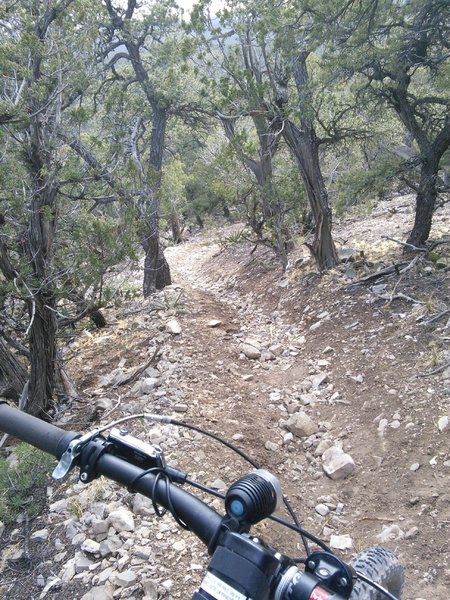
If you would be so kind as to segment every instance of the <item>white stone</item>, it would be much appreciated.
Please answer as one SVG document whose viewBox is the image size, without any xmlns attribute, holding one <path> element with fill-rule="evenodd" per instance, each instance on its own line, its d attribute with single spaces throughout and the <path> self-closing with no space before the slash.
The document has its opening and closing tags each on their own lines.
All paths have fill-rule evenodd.
<svg viewBox="0 0 450 600">
<path fill-rule="evenodd" d="M 222 326 L 222 321 L 218 319 L 212 319 L 208 321 L 207 326 L 211 328 L 215 328 L 220 326 L 221 324 Z"/>
<path fill-rule="evenodd" d="M 388 526 L 384 525 L 380 534 L 376 535 L 376 537 L 381 543 L 385 543 L 389 541 L 395 540 L 399 540 L 404 538 L 404 533 L 398 525 L 393 524 Z"/>
<path fill-rule="evenodd" d="M 249 340 L 245 340 L 240 346 L 241 351 L 247 358 L 252 359 L 259 359 L 261 355 L 261 349 L 258 342 L 252 340 L 251 344 Z"/>
<path fill-rule="evenodd" d="M 185 550 L 186 548 L 186 543 L 183 539 L 174 543 L 172 547 L 174 547 L 172 548 L 178 552 L 181 552 Z"/>
<path fill-rule="evenodd" d="M 133 499 L 133 512 L 138 515 L 148 516 L 154 513 L 153 504 L 151 500 L 143 495 L 138 493 L 136 493 Z"/>
<path fill-rule="evenodd" d="M 108 517 L 109 524 L 118 532 L 127 531 L 134 531 L 135 527 L 133 515 L 131 512 L 125 509 L 119 509 L 110 513 Z"/>
<path fill-rule="evenodd" d="M 113 600 L 113 595 L 112 590 L 108 589 L 108 586 L 96 586 L 94 587 L 81 597 L 81 600 Z"/>
<path fill-rule="evenodd" d="M 277 452 L 279 449 L 279 445 L 269 440 L 267 442 L 266 440 L 265 447 L 266 449 L 273 452 Z"/>
<path fill-rule="evenodd" d="M 63 499 L 55 502 L 50 505 L 49 508 L 50 512 L 54 512 L 60 514 L 62 514 L 66 512 L 68 508 L 68 499 Z"/>
<path fill-rule="evenodd" d="M 75 560 L 75 572 L 78 574 L 86 571 L 90 569 L 89 568 L 93 563 L 94 562 L 84 556 L 81 556 Z"/>
<path fill-rule="evenodd" d="M 52 589 L 56 589 L 60 587 L 62 582 L 61 581 L 58 577 L 53 577 L 49 578 L 46 584 L 39 597 L 39 600 L 41 600 L 47 596 L 48 592 Z"/>
<path fill-rule="evenodd" d="M 99 535 L 107 533 L 109 525 L 107 520 L 102 520 L 94 519 L 91 524 L 91 530 L 95 535 Z"/>
<path fill-rule="evenodd" d="M 325 504 L 321 503 L 319 503 L 319 504 L 315 506 L 315 510 L 318 514 L 322 516 L 326 516 L 329 514 L 330 510 Z"/>
<path fill-rule="evenodd" d="M 324 452 L 333 446 L 333 442 L 331 440 L 327 439 L 322 439 L 317 446 L 314 452 L 315 457 L 316 456 L 322 456 Z"/>
<path fill-rule="evenodd" d="M 100 544 L 94 540 L 88 539 L 82 543 L 81 548 L 82 551 L 89 554 L 94 554 L 99 552 L 100 550 Z"/>
<path fill-rule="evenodd" d="M 305 413 L 301 411 L 293 414 L 288 420 L 285 425 L 288 430 L 292 433 L 298 437 L 307 437 L 318 432 L 318 425 Z"/>
<path fill-rule="evenodd" d="M 283 352 L 283 346 L 280 344 L 274 344 L 269 347 L 269 351 L 275 356 L 280 356 Z"/>
<path fill-rule="evenodd" d="M 340 550 L 347 550 L 351 549 L 353 545 L 351 537 L 347 534 L 342 535 L 338 535 L 332 534 L 330 537 L 330 547 Z"/>
<path fill-rule="evenodd" d="M 177 335 L 181 334 L 182 330 L 180 323 L 175 319 L 169 319 L 171 320 L 167 321 L 165 327 L 166 331 L 172 335 Z"/>
<path fill-rule="evenodd" d="M 47 529 L 41 529 L 31 534 L 30 539 L 34 540 L 43 541 L 48 539 L 49 534 L 49 530 Z"/>
<path fill-rule="evenodd" d="M 355 464 L 351 456 L 347 454 L 338 446 L 333 446 L 325 451 L 322 456 L 324 472 L 333 480 L 338 480 L 343 479 L 350 475 L 355 470 Z"/>
<path fill-rule="evenodd" d="M 442 416 L 438 421 L 438 427 L 441 432 L 445 431 L 445 430 L 449 429 L 450 425 L 450 421 L 448 416 Z"/>
<path fill-rule="evenodd" d="M 327 373 L 320 373 L 316 375 L 315 375 L 310 378 L 312 385 L 313 389 L 318 389 L 322 384 L 328 383 L 329 379 L 329 377 Z"/>
<path fill-rule="evenodd" d="M 115 582 L 117 586 L 124 587 L 128 587 L 136 583 L 137 579 L 137 575 L 133 570 L 128 570 L 121 573 L 117 573 L 115 577 Z"/>
<path fill-rule="evenodd" d="M 157 600 L 158 596 L 157 586 L 152 580 L 146 579 L 142 581 L 142 585 L 144 592 L 145 596 L 145 600 Z"/>
</svg>

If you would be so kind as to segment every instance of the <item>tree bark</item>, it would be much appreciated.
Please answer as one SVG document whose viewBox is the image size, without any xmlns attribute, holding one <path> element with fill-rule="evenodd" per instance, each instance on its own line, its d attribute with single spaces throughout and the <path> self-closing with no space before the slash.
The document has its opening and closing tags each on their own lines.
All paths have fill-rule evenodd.
<svg viewBox="0 0 450 600">
<path fill-rule="evenodd" d="M 56 313 L 49 308 L 55 308 L 56 303 L 52 294 L 39 293 L 34 296 L 34 304 L 31 327 L 29 336 L 30 352 L 30 374 L 29 397 L 26 411 L 36 416 L 41 416 L 47 412 L 51 405 L 56 378 Z"/>
<path fill-rule="evenodd" d="M 296 58 L 293 65 L 293 72 L 299 101 L 301 129 L 285 117 L 283 125 L 283 136 L 295 157 L 302 177 L 315 224 L 315 231 L 313 243 L 309 247 L 315 259 L 318 269 L 322 271 L 334 267 L 338 262 L 337 254 L 332 235 L 332 214 L 327 192 L 321 171 L 319 156 L 319 145 L 313 124 L 308 114 L 312 106 L 311 91 L 309 85 L 309 77 L 306 62 L 309 52 L 304 50 Z"/>
<path fill-rule="evenodd" d="M 337 254 L 331 231 L 332 227 L 332 216 L 327 193 L 320 168 L 317 140 L 313 129 L 302 126 L 301 130 L 289 120 L 284 120 L 283 136 L 295 157 L 302 177 L 314 220 L 315 226 L 314 240 L 310 248 L 320 272 L 335 266 L 338 262 Z"/>
<path fill-rule="evenodd" d="M 0 337 L 0 395 L 9 398 L 16 400 L 18 399 L 28 379 L 28 374 L 26 369 L 22 364 L 10 350 Z"/>
<path fill-rule="evenodd" d="M 31 272 L 30 285 L 26 290 L 32 295 L 27 301 L 30 319 L 29 334 L 30 360 L 30 375 L 28 411 L 37 416 L 47 411 L 51 403 L 55 378 L 56 340 L 56 298 L 49 283 L 53 257 L 53 242 L 56 224 L 55 213 L 55 205 L 58 188 L 53 176 L 53 154 L 51 138 L 52 125 L 54 125 L 54 114 L 45 111 L 46 99 L 31 96 L 29 109 L 32 115 L 28 130 L 30 140 L 27 149 L 27 154 L 30 178 L 29 223 L 24 245 Z M 36 84 L 42 79 L 41 60 L 38 54 L 33 58 L 32 65 L 33 80 Z M 36 26 L 42 41 L 51 19 L 47 12 Z"/>
<path fill-rule="evenodd" d="M 160 246 L 159 233 L 160 198 L 159 192 L 161 185 L 161 173 L 165 135 L 168 116 L 168 110 L 154 102 L 153 107 L 153 117 L 149 161 L 151 186 L 145 189 L 141 195 L 140 209 L 143 221 L 143 233 L 141 237 L 141 242 L 145 252 L 143 288 L 143 294 L 145 298 L 149 296 L 157 290 L 171 284 L 170 269 Z"/>
<path fill-rule="evenodd" d="M 416 197 L 416 204 L 414 225 L 406 243 L 418 247 L 422 246 L 428 240 L 432 224 L 432 220 L 437 196 L 436 183 L 438 175 L 438 162 L 434 161 L 425 160 L 422 164 L 421 168 L 419 185 Z"/>
</svg>

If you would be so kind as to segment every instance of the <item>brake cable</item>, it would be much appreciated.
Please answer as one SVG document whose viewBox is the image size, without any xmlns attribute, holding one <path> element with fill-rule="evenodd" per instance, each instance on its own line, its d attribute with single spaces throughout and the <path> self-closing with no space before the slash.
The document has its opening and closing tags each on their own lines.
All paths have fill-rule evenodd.
<svg viewBox="0 0 450 600">
<path fill-rule="evenodd" d="M 151 413 L 140 413 L 133 415 L 127 416 L 110 423 L 97 430 L 98 434 L 99 433 L 133 419 L 141 418 L 152 421 L 182 427 L 196 432 L 211 438 L 225 446 L 239 455 L 243 460 L 247 462 L 256 469 L 261 469 L 260 465 L 243 451 L 231 443 L 219 436 L 211 432 L 194 425 L 173 418 L 165 415 L 159 415 Z M 288 512 L 294 521 L 295 527 L 289 527 L 300 535 L 307 557 L 312 553 L 308 543 L 308 536 L 306 536 L 306 531 L 302 528 L 297 516 L 286 496 L 282 495 L 283 502 Z M 330 548 L 321 541 L 320 546 L 330 552 Z M 280 520 L 281 524 L 288 523 Z"/>
<path fill-rule="evenodd" d="M 140 413 L 121 418 L 102 427 L 94 431 L 96 435 L 128 421 L 140 418 L 160 423 L 169 424 L 185 428 L 209 437 L 222 444 L 239 455 L 244 460 L 257 469 L 261 469 L 260 465 L 244 452 L 226 440 L 215 434 L 199 427 L 173 418 L 168 416 L 149 413 Z M 308 542 L 308 539 L 326 551 L 334 554 L 330 548 L 316 536 L 303 529 L 294 511 L 287 498 L 283 495 L 283 501 L 289 513 L 294 520 L 294 524 L 272 514 L 268 518 L 296 532 L 300 535 L 308 557 L 311 553 Z M 399 600 L 379 584 L 373 581 L 361 573 L 355 572 L 358 578 L 378 591 L 391 600 Z M 182 481 L 205 492 L 218 497 L 224 500 L 225 495 L 216 490 L 186 477 Z M 159 476 L 164 477 L 167 485 L 169 506 L 172 504 L 170 500 L 169 483 L 171 479 L 170 475 L 162 473 L 160 469 Z M 170 510 L 177 523 L 182 527 L 186 529 L 186 526 L 177 516 L 174 511 Z M 149 469 L 138 476 L 132 483 L 132 485 L 147 473 L 154 471 L 156 469 Z M 155 505 L 155 514 L 163 516 L 160 509 L 156 510 Z M 298 559 L 294 562 L 304 562 L 303 559 Z M 92 433 L 88 438 L 92 440 Z M 86 441 L 89 435 L 85 435 Z"/>
</svg>

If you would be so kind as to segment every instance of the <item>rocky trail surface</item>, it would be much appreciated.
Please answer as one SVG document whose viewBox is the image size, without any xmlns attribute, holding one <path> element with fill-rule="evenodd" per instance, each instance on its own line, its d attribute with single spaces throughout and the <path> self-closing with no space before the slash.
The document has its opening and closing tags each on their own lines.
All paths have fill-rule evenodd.
<svg viewBox="0 0 450 600">
<path fill-rule="evenodd" d="M 194 237 L 188 243 L 166 250 L 175 283 L 152 299 L 131 301 L 109 313 L 107 330 L 86 331 L 68 345 L 65 354 L 80 395 L 59 419 L 66 427 L 84 429 L 141 411 L 171 415 L 204 428 L 232 442 L 278 477 L 303 526 L 348 557 L 369 546 L 382 545 L 395 551 L 406 566 L 405 600 L 448 600 L 450 584 L 450 379 L 448 267 L 448 254 L 443 245 L 435 262 L 404 257 L 397 243 L 379 240 L 383 234 L 402 239 L 412 217 L 410 198 L 383 203 L 364 222 L 348 219 L 337 225 L 337 236 L 352 248 L 352 259 L 319 279 L 301 248 L 293 257 L 286 274 L 280 271 L 269 251 L 246 244 L 227 244 L 227 234 Z M 49 510 L 44 516 L 2 531 L 0 595 L 6 599 L 17 597 L 84 600 L 190 598 L 201 581 L 207 560 L 206 548 L 190 534 L 181 530 L 169 514 L 158 520 L 150 501 L 101 479 L 83 486 L 73 473 L 62 485 L 53 484 L 48 490 Z M 239 456 L 199 433 L 169 425 L 147 425 L 137 421 L 127 427 L 132 434 L 163 447 L 167 462 L 188 473 L 190 478 L 222 490 L 251 469 Z M 262 524 L 256 531 L 280 550 L 294 557 L 303 554 L 300 537 L 277 526 Z M 443 212 L 436 217 L 436 238 L 448 231 L 448 216 Z M 394 274 L 369 278 L 395 262 Z M 222 502 L 212 498 L 211 504 L 219 510 Z"/>
</svg>

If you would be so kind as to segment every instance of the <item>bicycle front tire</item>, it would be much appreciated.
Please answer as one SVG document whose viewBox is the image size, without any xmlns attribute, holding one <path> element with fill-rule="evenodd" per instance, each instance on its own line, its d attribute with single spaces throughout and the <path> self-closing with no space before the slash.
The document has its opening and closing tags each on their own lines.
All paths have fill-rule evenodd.
<svg viewBox="0 0 450 600">
<path fill-rule="evenodd" d="M 396 597 L 401 598 L 404 582 L 404 568 L 397 556 L 390 550 L 380 547 L 372 547 L 358 554 L 350 561 L 350 565 L 356 570 L 377 583 L 383 587 Z M 349 600 L 386 600 L 385 596 L 368 584 L 358 580 L 355 585 Z"/>
</svg>

